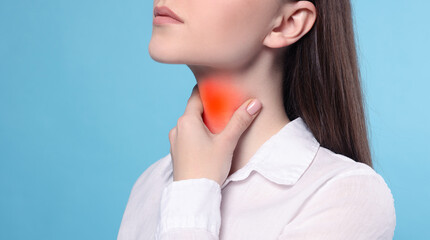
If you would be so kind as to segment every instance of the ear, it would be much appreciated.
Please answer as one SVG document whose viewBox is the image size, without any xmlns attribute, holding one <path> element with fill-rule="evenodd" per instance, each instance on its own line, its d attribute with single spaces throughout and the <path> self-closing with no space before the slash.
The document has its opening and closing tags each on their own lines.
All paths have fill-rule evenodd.
<svg viewBox="0 0 430 240">
<path fill-rule="evenodd" d="M 297 41 L 303 36 L 311 29 L 315 22 L 317 13 L 316 8 L 312 2 L 308 1 L 299 1 L 295 2 L 289 2 L 284 4 L 280 10 L 280 15 L 277 16 L 273 23 L 272 31 L 264 38 L 263 44 L 271 48 L 279 48 L 291 45 Z"/>
</svg>

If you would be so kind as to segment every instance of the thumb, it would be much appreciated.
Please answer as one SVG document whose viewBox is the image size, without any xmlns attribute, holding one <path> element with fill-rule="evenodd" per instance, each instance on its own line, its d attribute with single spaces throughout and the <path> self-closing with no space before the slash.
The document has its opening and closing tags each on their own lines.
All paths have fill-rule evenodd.
<svg viewBox="0 0 430 240">
<path fill-rule="evenodd" d="M 261 102 L 257 99 L 250 99 L 242 104 L 234 113 L 232 117 L 224 129 L 221 133 L 224 140 L 230 143 L 237 143 L 243 132 L 247 129 L 258 114 L 262 106 Z"/>
</svg>

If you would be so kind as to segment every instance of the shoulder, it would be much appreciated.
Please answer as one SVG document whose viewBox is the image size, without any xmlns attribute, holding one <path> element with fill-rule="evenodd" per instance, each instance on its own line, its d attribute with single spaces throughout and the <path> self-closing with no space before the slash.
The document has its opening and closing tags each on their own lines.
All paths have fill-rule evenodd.
<svg viewBox="0 0 430 240">
<path fill-rule="evenodd" d="M 147 169 L 142 172 L 135 182 L 130 193 L 128 201 L 123 216 L 118 237 L 118 239 L 128 239 L 132 236 L 137 239 L 139 235 L 144 236 L 149 234 L 149 232 L 155 232 L 156 226 L 156 222 L 152 221 L 147 221 L 141 216 L 146 216 L 150 219 L 157 219 L 159 212 L 159 205 L 162 191 L 169 181 L 171 174 L 171 163 L 170 153 L 151 164 Z M 146 227 L 141 229 L 142 224 Z"/>
<path fill-rule="evenodd" d="M 135 182 L 132 189 L 132 192 L 145 186 L 150 185 L 156 183 L 162 183 L 167 182 L 172 172 L 171 157 L 170 153 L 168 153 L 168 154 L 151 164 L 147 169 L 142 172 Z"/>
<path fill-rule="evenodd" d="M 313 237 L 326 236 L 330 239 L 392 239 L 396 223 L 396 219 L 393 196 L 384 179 L 376 171 L 366 164 L 357 162 L 343 155 L 335 153 L 323 147 L 320 147 L 311 166 L 308 170 L 305 185 L 313 187 L 312 192 L 293 221 L 285 227 L 283 235 L 290 237 L 300 233 L 304 229 L 308 229 L 309 234 Z"/>
<path fill-rule="evenodd" d="M 386 190 L 391 191 L 382 176 L 371 167 L 364 163 L 358 162 L 344 155 L 336 153 L 328 149 L 321 146 L 318 151 L 313 162 L 312 166 L 314 170 L 320 172 L 320 176 L 325 179 L 329 182 L 336 181 L 337 179 L 348 178 L 373 179 L 373 181 L 377 181 L 380 186 L 386 188 Z"/>
<path fill-rule="evenodd" d="M 394 200 L 392 193 L 384 178 L 371 167 L 361 162 L 357 162 L 350 158 L 340 154 L 335 153 L 321 146 L 316 158 L 325 177 L 324 180 L 315 196 L 316 201 L 322 201 L 324 199 L 327 208 L 339 208 L 339 214 L 346 213 L 351 215 L 361 216 L 361 220 L 355 219 L 363 224 L 374 224 L 374 228 L 384 229 L 392 232 L 387 234 L 393 234 L 396 223 Z"/>
<path fill-rule="evenodd" d="M 369 187 L 368 191 L 374 190 L 378 190 L 378 192 L 384 192 L 391 201 L 393 199 L 391 191 L 383 177 L 372 168 L 366 164 L 356 161 L 344 155 L 335 153 L 328 149 L 321 146 L 315 158 L 315 170 L 319 171 L 325 180 L 324 183 L 324 188 L 333 184 L 339 185 L 343 182 L 347 182 L 352 187 L 363 187 L 361 188 Z"/>
<path fill-rule="evenodd" d="M 140 175 L 135 182 L 130 192 L 129 198 L 127 204 L 126 211 L 125 215 L 134 215 L 137 209 L 141 209 L 147 206 L 153 206 L 158 200 L 161 196 L 161 192 L 168 183 L 171 176 L 170 156 L 170 152 L 169 154 L 156 161 L 152 164 L 144 171 Z"/>
</svg>

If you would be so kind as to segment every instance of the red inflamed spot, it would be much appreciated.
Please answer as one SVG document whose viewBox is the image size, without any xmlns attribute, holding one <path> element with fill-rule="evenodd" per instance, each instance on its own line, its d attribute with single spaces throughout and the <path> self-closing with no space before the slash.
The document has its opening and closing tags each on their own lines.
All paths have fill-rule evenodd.
<svg viewBox="0 0 430 240">
<path fill-rule="evenodd" d="M 242 103 L 246 101 L 242 92 L 228 77 L 219 77 L 215 78 L 205 79 L 199 85 L 199 92 L 204 107 L 203 120 L 210 131 L 215 134 L 220 133 L 225 127 L 231 118 L 233 114 Z"/>
</svg>

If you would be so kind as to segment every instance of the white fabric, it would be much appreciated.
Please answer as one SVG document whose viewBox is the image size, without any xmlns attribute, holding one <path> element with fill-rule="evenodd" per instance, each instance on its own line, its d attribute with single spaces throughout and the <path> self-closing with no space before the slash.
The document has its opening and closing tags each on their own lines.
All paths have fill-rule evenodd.
<svg viewBox="0 0 430 240">
<path fill-rule="evenodd" d="M 332 240 L 343 239 L 393 239 L 396 220 L 393 196 L 384 179 L 369 166 L 328 150 L 320 145 L 300 117 L 286 124 L 283 128 L 264 143 L 245 166 L 229 176 L 222 186 L 212 180 L 206 178 L 182 180 L 173 182 L 172 165 L 170 153 L 154 163 L 142 173 L 133 186 L 122 220 L 118 235 L 118 240 L 167 240 L 171 239 L 180 240 L 204 239 L 219 240 L 247 240 L 328 239 Z"/>
</svg>

